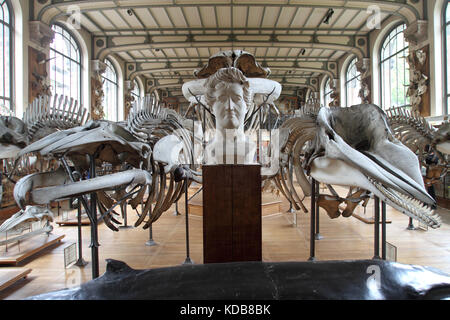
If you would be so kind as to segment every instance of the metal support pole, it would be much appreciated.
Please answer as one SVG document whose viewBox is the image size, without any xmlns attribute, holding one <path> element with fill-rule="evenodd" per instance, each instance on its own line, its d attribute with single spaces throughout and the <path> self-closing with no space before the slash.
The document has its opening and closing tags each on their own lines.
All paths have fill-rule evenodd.
<svg viewBox="0 0 450 320">
<path fill-rule="evenodd" d="M 413 220 L 410 216 L 408 226 L 407 225 L 407 230 L 415 230 L 415 228 L 413 222 Z"/>
<path fill-rule="evenodd" d="M 124 224 L 123 226 L 119 226 L 120 229 L 126 229 L 133 228 L 133 226 L 127 224 L 127 205 L 126 202 L 123 206 L 122 204 L 121 206 L 123 213 L 124 220 Z"/>
<path fill-rule="evenodd" d="M 91 244 L 90 244 L 92 259 L 92 279 L 99 277 L 99 266 L 98 247 L 100 246 L 98 242 L 98 233 L 97 210 L 97 196 L 95 192 L 90 194 L 91 208 L 90 212 L 91 216 Z M 95 178 L 96 174 L 95 169 L 95 159 L 93 155 L 89 155 L 90 161 L 90 179 Z"/>
<path fill-rule="evenodd" d="M 67 174 L 68 174 L 71 181 L 74 182 L 76 181 L 74 176 L 65 158 L 61 156 L 60 160 Z M 79 199 L 89 217 L 90 217 L 90 208 L 87 201 L 85 196 L 83 195 L 79 197 Z"/>
<path fill-rule="evenodd" d="M 382 229 L 381 246 L 381 258 L 384 260 L 386 260 L 386 204 L 383 200 L 381 203 L 381 225 Z"/>
<path fill-rule="evenodd" d="M 189 227 L 188 220 L 189 222 L 188 215 L 188 179 L 186 176 L 185 183 L 185 215 L 186 235 L 186 258 L 184 262 L 183 261 L 183 265 L 188 264 L 193 264 L 193 262 L 190 257 L 189 242 Z"/>
<path fill-rule="evenodd" d="M 144 244 L 147 246 L 156 246 L 157 244 L 153 239 L 153 235 L 152 224 L 150 224 L 149 229 L 149 240 Z M 152 206 L 150 203 L 149 216 L 151 216 L 152 210 Z"/>
<path fill-rule="evenodd" d="M 311 185 L 311 208 L 310 213 L 311 211 L 310 218 L 310 256 L 308 260 L 310 261 L 314 261 L 315 259 L 315 218 L 316 208 L 315 210 L 316 204 L 316 183 L 315 179 L 312 178 Z"/>
<path fill-rule="evenodd" d="M 193 128 L 192 126 L 192 168 L 195 168 L 195 117 L 193 117 L 192 124 Z"/>
<path fill-rule="evenodd" d="M 203 133 L 202 138 L 202 163 L 205 164 L 205 155 L 204 157 L 206 146 L 206 113 L 206 109 L 207 108 L 203 107 L 203 114 L 202 129 Z"/>
<path fill-rule="evenodd" d="M 316 222 L 315 233 L 315 238 L 316 240 L 320 240 L 324 237 L 320 235 L 320 231 L 319 214 L 319 209 L 320 211 L 319 205 L 316 205 L 315 208 L 315 218 Z M 319 189 L 320 187 L 319 182 L 316 182 L 316 199 L 318 199 L 319 193 Z"/>
<path fill-rule="evenodd" d="M 81 210 L 81 200 L 82 199 L 78 198 L 77 213 L 77 218 L 78 238 L 78 259 L 76 263 L 74 264 L 77 266 L 84 267 L 88 263 L 83 259 L 82 254 L 82 235 Z"/>
<path fill-rule="evenodd" d="M 380 212 L 380 207 L 379 198 L 375 196 L 374 197 L 374 254 L 373 259 L 380 259 L 379 250 L 379 232 Z"/>
<path fill-rule="evenodd" d="M 178 206 L 178 199 L 175 203 L 175 210 L 174 214 L 175 216 L 182 215 L 179 213 Z"/>
<path fill-rule="evenodd" d="M 288 168 L 291 181 L 293 181 L 293 170 L 291 161 L 289 159 Z M 290 213 L 295 213 L 296 211 L 294 209 L 291 201 L 289 201 L 290 206 L 287 212 Z"/>
<path fill-rule="evenodd" d="M 257 157 L 257 162 L 262 165 L 262 158 L 261 154 L 262 150 L 261 151 L 262 137 L 262 108 L 259 108 L 259 128 L 257 137 L 257 141 L 258 147 L 257 145 L 258 150 Z"/>
</svg>

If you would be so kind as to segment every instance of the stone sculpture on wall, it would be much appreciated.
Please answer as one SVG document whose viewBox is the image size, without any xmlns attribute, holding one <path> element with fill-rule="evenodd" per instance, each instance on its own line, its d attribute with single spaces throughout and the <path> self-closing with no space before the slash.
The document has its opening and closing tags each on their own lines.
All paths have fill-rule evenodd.
<svg viewBox="0 0 450 320">
<path fill-rule="evenodd" d="M 411 52 L 407 59 L 409 65 L 411 77 L 409 86 L 406 95 L 410 97 L 410 101 L 412 112 L 421 112 L 422 96 L 427 92 L 428 82 L 428 78 L 421 70 L 427 58 L 425 50 L 417 50 Z"/>
<path fill-rule="evenodd" d="M 338 80 L 336 79 L 332 79 L 330 82 L 330 86 L 332 90 L 331 94 L 330 95 L 331 101 L 329 104 L 330 107 L 339 107 L 340 105 L 340 95 L 338 89 Z"/>
<path fill-rule="evenodd" d="M 47 82 L 48 80 L 47 65 L 46 61 L 49 61 L 44 53 L 37 50 L 29 46 L 28 50 L 29 72 L 29 95 L 28 97 L 29 101 L 33 101 L 36 98 L 44 96 L 51 96 L 51 86 Z"/>
<path fill-rule="evenodd" d="M 134 89 L 134 83 L 131 81 L 126 81 L 125 84 L 124 106 L 124 119 L 127 119 L 129 115 L 132 105 L 135 100 L 135 99 L 132 94 L 132 92 Z"/>
<path fill-rule="evenodd" d="M 361 83 L 361 87 L 358 94 L 358 97 L 361 98 L 361 103 L 366 104 L 371 103 L 370 93 L 371 79 L 369 73 L 370 66 L 369 65 L 370 61 L 368 58 L 364 58 L 357 61 L 356 66 L 357 69 L 360 74 Z"/>
<path fill-rule="evenodd" d="M 98 60 L 94 60 L 92 64 L 93 74 L 91 78 L 91 110 L 90 114 L 92 120 L 99 120 L 104 118 L 105 116 L 102 103 L 104 95 L 103 86 L 103 81 L 101 76 L 106 70 L 106 65 L 102 62 Z"/>
</svg>

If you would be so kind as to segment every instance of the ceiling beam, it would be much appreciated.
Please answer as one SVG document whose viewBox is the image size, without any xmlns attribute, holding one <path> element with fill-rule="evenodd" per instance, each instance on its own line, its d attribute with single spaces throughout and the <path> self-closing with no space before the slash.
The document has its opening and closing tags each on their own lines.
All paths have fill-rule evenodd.
<svg viewBox="0 0 450 320">
<path fill-rule="evenodd" d="M 203 35 L 201 39 L 196 40 L 196 36 L 182 35 L 166 35 L 161 39 L 153 40 L 144 35 L 142 36 L 136 36 L 135 42 L 119 45 L 113 45 L 114 37 L 107 37 L 107 43 L 110 44 L 107 48 L 101 49 L 97 54 L 97 58 L 102 59 L 111 53 L 126 51 L 156 48 L 163 49 L 178 47 L 176 48 L 205 47 L 203 48 L 219 47 L 237 47 L 241 46 L 252 47 L 268 47 L 268 40 L 255 40 L 241 39 L 237 38 L 233 41 L 229 41 L 226 36 L 215 36 L 216 40 L 212 39 L 206 40 Z M 319 36 L 315 37 L 309 36 L 302 36 L 303 41 L 295 40 L 299 38 L 295 36 L 280 35 L 280 39 L 276 39 L 270 42 L 271 47 L 284 47 L 307 48 L 328 49 L 354 53 L 361 58 L 367 55 L 359 48 L 354 46 L 355 40 L 354 36 Z M 327 42 L 327 40 L 335 40 L 332 42 Z"/>
<path fill-rule="evenodd" d="M 265 7 L 277 7 L 312 8 L 331 8 L 366 9 L 372 4 L 380 7 L 380 11 L 401 16 L 406 22 L 410 23 L 421 18 L 420 14 L 416 8 L 405 1 L 389 1 L 385 0 L 359 1 L 355 0 L 350 2 L 342 1 L 342 5 L 334 5 L 320 4 L 316 1 L 304 2 L 301 4 L 286 3 L 282 4 L 271 4 L 264 1 L 260 1 L 254 0 L 251 5 L 262 5 Z M 77 0 L 60 2 L 59 0 L 52 0 L 49 5 L 44 6 L 39 12 L 37 16 L 37 20 L 42 20 L 46 12 L 51 9 L 57 8 L 65 12 L 68 7 L 72 5 L 77 5 L 81 12 L 85 12 L 119 8 L 136 9 L 154 7 L 192 7 L 196 5 L 192 4 L 181 4 L 174 1 L 170 4 L 159 4 L 131 5 L 125 1 L 117 2 L 110 1 L 109 5 L 108 1 L 100 0 L 95 0 L 85 1 Z M 220 7 L 243 7 L 249 5 L 244 3 L 225 3 L 222 1 L 217 1 L 212 0 L 203 5 L 208 6 L 214 5 L 215 8 Z M 399 13 L 399 9 L 406 9 L 410 15 L 415 18 L 412 20 Z M 395 5 L 398 9 L 394 14 L 391 10 L 383 8 L 390 8 Z M 92 2 L 95 2 L 99 5 L 92 9 Z M 50 20 L 43 22 L 50 23 Z M 49 18 L 52 20 L 55 16 Z"/>
</svg>

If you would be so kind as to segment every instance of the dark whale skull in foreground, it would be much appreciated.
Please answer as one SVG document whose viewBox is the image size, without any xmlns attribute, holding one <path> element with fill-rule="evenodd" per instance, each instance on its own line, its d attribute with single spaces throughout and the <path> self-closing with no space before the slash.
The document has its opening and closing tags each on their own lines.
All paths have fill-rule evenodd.
<svg viewBox="0 0 450 320">
<path fill-rule="evenodd" d="M 315 138 L 312 142 L 306 156 L 306 167 L 312 177 L 323 183 L 357 187 L 368 190 L 394 208 L 407 215 L 424 223 L 433 228 L 440 227 L 440 218 L 431 207 L 436 203 L 425 190 L 417 157 L 412 151 L 397 140 L 393 135 L 383 111 L 375 105 L 354 105 L 348 108 L 321 108 L 317 116 L 317 130 Z"/>
</svg>

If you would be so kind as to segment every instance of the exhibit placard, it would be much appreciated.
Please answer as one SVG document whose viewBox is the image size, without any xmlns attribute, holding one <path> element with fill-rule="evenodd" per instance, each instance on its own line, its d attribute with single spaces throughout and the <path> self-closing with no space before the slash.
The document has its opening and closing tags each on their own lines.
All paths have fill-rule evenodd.
<svg viewBox="0 0 450 320">
<path fill-rule="evenodd" d="M 64 262 L 65 268 L 66 268 L 72 265 L 72 264 L 76 262 L 77 258 L 77 252 L 76 243 L 73 243 L 64 248 Z"/>
<path fill-rule="evenodd" d="M 62 219 L 63 221 L 67 221 L 69 218 L 69 212 L 65 210 L 63 210 L 62 213 Z"/>
<path fill-rule="evenodd" d="M 397 262 L 397 247 L 392 244 L 388 242 L 386 242 L 386 260 L 388 261 Z"/>
</svg>

